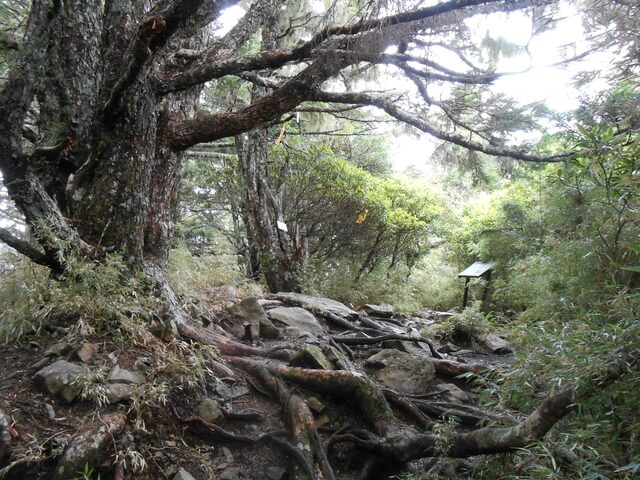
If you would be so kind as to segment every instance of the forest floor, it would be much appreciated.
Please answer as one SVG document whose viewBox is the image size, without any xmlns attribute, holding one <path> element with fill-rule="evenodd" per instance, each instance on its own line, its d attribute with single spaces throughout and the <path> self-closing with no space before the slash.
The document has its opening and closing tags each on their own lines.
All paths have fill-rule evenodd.
<svg viewBox="0 0 640 480">
<path fill-rule="evenodd" d="M 393 478 L 412 473 L 416 478 L 436 472 L 466 471 L 469 461 L 425 457 L 402 464 L 380 461 L 353 443 L 337 440 L 344 430 L 362 431 L 371 425 L 371 412 L 364 411 L 355 383 L 336 395 L 333 390 L 341 388 L 331 374 L 343 369 L 373 380 L 392 406 L 396 428 L 419 431 L 432 431 L 437 422 L 453 422 L 464 430 L 500 420 L 478 407 L 476 373 L 499 370 L 510 364 L 510 348 L 496 336 L 488 344 L 467 339 L 467 345 L 431 341 L 421 336 L 425 329 L 447 319 L 449 315 L 426 311 L 419 317 L 395 314 L 386 306 L 356 311 L 328 300 L 287 294 L 266 299 L 248 299 L 222 311 L 208 330 L 233 339 L 232 347 L 244 345 L 271 358 L 255 360 L 250 351 L 212 358 L 204 351 L 198 352 L 207 362 L 208 379 L 193 384 L 181 369 L 169 363 L 184 361 L 187 368 L 200 368 L 188 355 L 189 342 L 166 341 L 176 355 L 162 365 L 152 342 L 115 342 L 98 335 L 79 337 L 60 328 L 20 345 L 0 345 L 0 416 L 4 411 L 12 446 L 8 456 L 0 462 L 7 479 L 86 478 L 115 479 L 271 479 L 304 478 L 305 467 L 316 470 L 310 477 L 321 479 Z M 62 382 L 79 388 L 68 399 L 38 372 L 60 364 L 83 367 L 83 373 Z M 327 380 L 292 379 L 294 374 L 312 369 L 328 372 Z M 318 438 L 305 440 L 303 415 L 309 410 Z M 122 416 L 122 425 L 109 430 L 98 452 L 89 445 Z M 314 457 L 325 457 L 318 468 L 297 454 L 296 449 L 311 458 L 305 448 L 315 448 Z M 114 370 L 125 374 L 116 386 L 126 386 L 126 393 L 114 397 Z M 73 460 L 68 457 L 73 445 L 86 451 Z M 303 413 L 293 407 L 297 398 L 305 399 Z M 90 441 L 81 446 L 81 433 L 89 431 Z"/>
</svg>

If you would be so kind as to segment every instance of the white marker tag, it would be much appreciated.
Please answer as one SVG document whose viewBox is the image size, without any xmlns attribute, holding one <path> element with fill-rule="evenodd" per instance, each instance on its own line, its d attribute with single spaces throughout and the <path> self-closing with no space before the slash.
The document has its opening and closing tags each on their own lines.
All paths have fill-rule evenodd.
<svg viewBox="0 0 640 480">
<path fill-rule="evenodd" d="M 277 222 L 277 226 L 279 230 L 286 232 L 288 232 L 288 230 L 287 226 L 284 222 L 278 221 Z"/>
</svg>

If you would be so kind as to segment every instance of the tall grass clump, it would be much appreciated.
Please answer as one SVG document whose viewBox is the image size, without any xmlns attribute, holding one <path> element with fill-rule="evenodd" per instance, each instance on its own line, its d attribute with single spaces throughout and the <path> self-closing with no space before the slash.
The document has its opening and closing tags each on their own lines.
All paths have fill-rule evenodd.
<svg viewBox="0 0 640 480">
<path fill-rule="evenodd" d="M 157 313 L 160 307 L 159 300 L 150 294 L 153 288 L 152 283 L 142 277 L 131 273 L 120 256 L 113 253 L 100 262 L 86 261 L 71 261 L 63 278 L 52 278 L 48 269 L 34 265 L 29 261 L 11 253 L 5 253 L 0 260 L 0 308 L 2 312 L 0 323 L 0 337 L 5 341 L 19 341 L 27 335 L 38 332 L 44 327 L 63 327 L 76 326 L 82 334 L 116 330 L 123 324 L 148 321 Z"/>
<path fill-rule="evenodd" d="M 445 252 L 441 249 L 434 249 L 418 261 L 411 269 L 402 263 L 389 270 L 383 265 L 355 281 L 359 266 L 344 261 L 336 264 L 321 263 L 309 266 L 306 272 L 304 287 L 305 291 L 329 297 L 347 303 L 358 305 L 369 303 L 378 304 L 383 303 L 392 304 L 400 311 L 408 313 L 416 313 L 425 308 L 447 310 L 459 305 L 462 293 L 462 288 L 457 277 L 457 268 L 447 260 Z"/>
<path fill-rule="evenodd" d="M 237 255 L 227 254 L 215 254 L 195 255 L 186 246 L 179 245 L 170 252 L 168 268 L 168 275 L 177 291 L 185 297 L 191 297 L 201 300 L 205 299 L 212 289 L 220 287 L 228 287 L 236 289 L 239 295 L 254 295 L 260 293 L 260 286 L 246 278 L 240 268 Z"/>
</svg>

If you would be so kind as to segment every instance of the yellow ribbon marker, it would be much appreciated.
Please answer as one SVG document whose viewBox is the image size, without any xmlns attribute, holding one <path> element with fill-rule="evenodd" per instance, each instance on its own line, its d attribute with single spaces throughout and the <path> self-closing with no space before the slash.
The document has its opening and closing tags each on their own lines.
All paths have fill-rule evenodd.
<svg viewBox="0 0 640 480">
<path fill-rule="evenodd" d="M 363 213 L 359 214 L 357 218 L 356 219 L 356 223 L 359 224 L 363 224 L 366 219 L 368 215 L 368 210 L 365 210 Z"/>
</svg>

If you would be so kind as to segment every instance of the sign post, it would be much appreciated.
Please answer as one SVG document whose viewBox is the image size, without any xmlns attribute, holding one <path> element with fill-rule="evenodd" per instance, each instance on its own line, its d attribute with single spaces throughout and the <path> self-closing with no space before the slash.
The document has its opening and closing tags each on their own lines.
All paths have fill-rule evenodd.
<svg viewBox="0 0 640 480">
<path fill-rule="evenodd" d="M 470 278 L 484 278 L 486 282 L 483 293 L 482 301 L 485 303 L 488 297 L 489 284 L 491 279 L 491 273 L 494 263 L 490 262 L 485 263 L 481 262 L 476 262 L 458 274 L 458 278 L 465 278 L 465 284 L 462 308 L 466 308 L 468 300 L 468 296 L 469 282 Z"/>
</svg>

